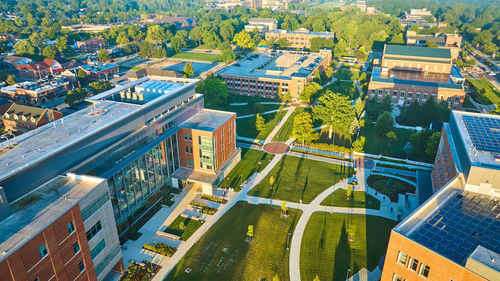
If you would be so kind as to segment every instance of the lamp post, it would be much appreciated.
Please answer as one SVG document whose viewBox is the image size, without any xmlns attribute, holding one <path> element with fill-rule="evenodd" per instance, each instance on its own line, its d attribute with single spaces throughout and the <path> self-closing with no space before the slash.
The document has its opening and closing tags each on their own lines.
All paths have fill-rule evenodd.
<svg viewBox="0 0 500 281">
<path fill-rule="evenodd" d="M 289 241 L 291 233 L 292 232 L 288 232 L 287 239 L 287 248 L 285 249 L 289 250 Z"/>
<path fill-rule="evenodd" d="M 346 274 L 346 276 L 345 280 L 348 280 L 349 274 L 351 271 L 351 270 L 349 267 Z"/>
</svg>

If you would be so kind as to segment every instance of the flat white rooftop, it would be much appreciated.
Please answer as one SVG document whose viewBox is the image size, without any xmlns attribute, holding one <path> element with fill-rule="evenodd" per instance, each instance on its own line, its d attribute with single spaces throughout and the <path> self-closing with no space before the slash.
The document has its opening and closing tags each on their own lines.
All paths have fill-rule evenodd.
<svg viewBox="0 0 500 281">
<path fill-rule="evenodd" d="M 75 205 L 84 196 L 105 180 L 103 179 L 87 176 L 77 179 L 70 176 L 59 176 L 11 205 L 13 213 L 0 223 L 0 262 L 32 238 L 42 231 L 49 225 Z"/>
<path fill-rule="evenodd" d="M 168 99 L 171 95 L 161 95 L 148 103 L 140 105 L 131 103 L 105 100 L 105 98 L 117 92 L 150 80 L 147 76 L 92 97 L 88 99 L 93 105 L 21 135 L 13 139 L 0 143 L 0 181 L 13 174 L 50 156 L 55 153 L 64 149 L 94 134 L 99 131 L 119 122 L 124 119 L 136 113 L 143 108 Z M 185 88 L 197 82 L 199 80 L 189 79 L 183 79 L 186 83 L 182 85 L 177 85 L 181 80 L 173 82 L 176 86 L 177 91 Z M 11 149 L 4 149 L 9 146 Z M 12 146 L 15 141 L 17 144 Z"/>
</svg>

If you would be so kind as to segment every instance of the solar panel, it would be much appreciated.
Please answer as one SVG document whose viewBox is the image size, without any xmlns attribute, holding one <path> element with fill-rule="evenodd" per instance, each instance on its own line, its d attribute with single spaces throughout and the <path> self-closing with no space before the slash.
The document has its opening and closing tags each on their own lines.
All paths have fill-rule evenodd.
<svg viewBox="0 0 500 281">
<path fill-rule="evenodd" d="M 478 151 L 495 154 L 500 154 L 500 118 L 495 118 L 480 116 L 463 115 L 463 119 L 470 136 L 472 140 L 473 144 Z"/>
<path fill-rule="evenodd" d="M 500 222 L 493 215 L 495 211 L 500 210 L 500 203 L 495 201 L 491 197 L 465 191 L 464 196 L 460 194 L 456 195 L 448 201 L 445 205 L 426 220 L 425 223 L 410 236 L 415 241 L 444 256 L 458 263 L 463 265 L 470 254 L 479 245 L 492 250 L 500 248 Z"/>
</svg>

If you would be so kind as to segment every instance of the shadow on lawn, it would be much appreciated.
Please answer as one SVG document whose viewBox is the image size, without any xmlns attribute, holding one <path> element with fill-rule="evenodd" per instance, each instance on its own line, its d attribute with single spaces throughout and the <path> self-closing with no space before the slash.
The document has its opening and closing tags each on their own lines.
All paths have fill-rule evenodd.
<svg viewBox="0 0 500 281">
<path fill-rule="evenodd" d="M 348 268 L 350 267 L 351 254 L 350 253 L 350 247 L 346 230 L 346 222 L 344 219 L 342 226 L 340 238 L 335 251 L 335 261 L 334 271 L 332 275 L 333 276 L 332 281 L 336 281 L 345 280 L 347 275 Z"/>
</svg>

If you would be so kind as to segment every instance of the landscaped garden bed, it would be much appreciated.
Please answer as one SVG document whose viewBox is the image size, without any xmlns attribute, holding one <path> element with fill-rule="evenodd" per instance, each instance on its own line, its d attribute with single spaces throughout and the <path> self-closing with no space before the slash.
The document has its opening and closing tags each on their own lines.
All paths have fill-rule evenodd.
<svg viewBox="0 0 500 281">
<path fill-rule="evenodd" d="M 287 247 L 291 242 L 295 225 L 301 214 L 300 210 L 288 209 L 288 217 L 280 218 L 283 211 L 280 207 L 265 205 L 256 205 L 243 202 L 238 202 L 214 224 L 186 254 L 170 272 L 165 281 L 181 280 L 186 281 L 239 280 L 271 280 L 276 274 L 280 280 L 289 280 L 289 251 Z M 248 238 L 251 233 L 251 239 Z"/>
<path fill-rule="evenodd" d="M 227 199 L 221 198 L 216 196 L 203 194 L 201 197 L 203 199 L 204 199 L 219 203 L 225 204 L 229 201 Z"/>
<path fill-rule="evenodd" d="M 142 263 L 131 262 L 127 269 L 122 275 L 118 281 L 148 281 L 153 279 L 153 278 L 158 272 L 162 267 L 158 265 L 147 261 L 142 261 Z"/>
<path fill-rule="evenodd" d="M 162 255 L 170 257 L 175 253 L 177 249 L 173 247 L 171 247 L 163 243 L 157 243 L 153 245 L 148 244 L 144 244 L 142 248 Z"/>
<path fill-rule="evenodd" d="M 205 205 L 201 203 L 195 201 L 191 201 L 190 204 L 191 205 L 194 207 L 196 207 L 197 211 L 198 211 L 205 214 L 214 215 L 217 210 L 217 208 L 213 208 Z"/>
<path fill-rule="evenodd" d="M 368 185 L 373 188 L 379 192 L 388 196 L 392 202 L 398 202 L 398 194 L 415 193 L 416 189 L 414 185 L 398 179 L 386 176 L 380 175 L 370 175 L 366 180 Z"/>
<path fill-rule="evenodd" d="M 163 231 L 166 233 L 172 234 L 180 237 L 181 240 L 186 241 L 187 241 L 196 230 L 204 223 L 203 221 L 185 217 L 181 215 L 180 215 Z"/>
</svg>

